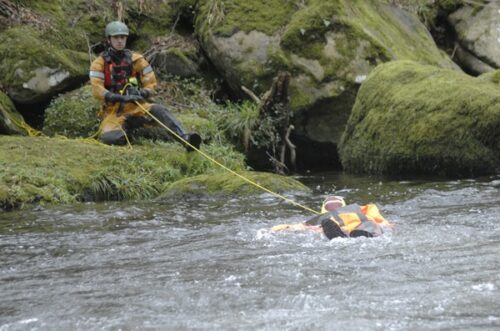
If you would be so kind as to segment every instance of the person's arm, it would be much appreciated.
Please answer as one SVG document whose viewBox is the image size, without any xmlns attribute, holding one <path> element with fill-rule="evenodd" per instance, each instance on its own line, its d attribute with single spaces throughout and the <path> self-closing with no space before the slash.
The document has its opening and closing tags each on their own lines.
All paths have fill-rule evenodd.
<svg viewBox="0 0 500 331">
<path fill-rule="evenodd" d="M 273 232 L 288 231 L 303 231 L 322 232 L 321 226 L 314 225 L 310 225 L 306 223 L 298 223 L 294 224 L 283 224 L 277 225 L 271 228 L 272 233 Z"/>
<path fill-rule="evenodd" d="M 140 91 L 141 97 L 148 98 L 154 94 L 157 84 L 157 80 L 153 69 L 146 59 L 141 55 L 134 52 L 132 58 L 134 70 L 139 76 L 139 78 L 142 84 L 142 88 Z"/>
<path fill-rule="evenodd" d="M 100 101 L 103 102 L 105 101 L 105 95 L 109 92 L 104 86 L 105 75 L 104 74 L 104 60 L 102 56 L 100 56 L 95 60 L 93 61 L 91 65 L 89 74 L 92 91 L 93 96 Z"/>
<path fill-rule="evenodd" d="M 370 217 L 378 224 L 388 226 L 392 225 L 381 215 L 381 214 L 378 208 L 375 204 L 371 203 L 366 204 L 368 205 L 362 206 L 361 207 L 362 213 Z"/>
</svg>

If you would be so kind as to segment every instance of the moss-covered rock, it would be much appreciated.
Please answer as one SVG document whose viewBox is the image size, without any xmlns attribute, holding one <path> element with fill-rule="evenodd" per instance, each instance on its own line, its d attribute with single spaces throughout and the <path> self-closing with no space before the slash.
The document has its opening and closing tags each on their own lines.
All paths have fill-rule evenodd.
<svg viewBox="0 0 500 331">
<path fill-rule="evenodd" d="M 14 102 L 24 104 L 31 104 L 47 100 L 52 96 L 61 91 L 70 88 L 87 79 L 89 60 L 88 54 L 47 43 L 42 37 L 42 33 L 29 26 L 14 27 L 0 34 L 0 56 L 2 60 L 0 67 L 0 81 Z"/>
<path fill-rule="evenodd" d="M 97 131 L 99 124 L 99 119 L 98 114 L 100 107 L 100 103 L 92 96 L 91 87 L 87 84 L 79 89 L 69 92 L 58 97 L 53 100 L 45 112 L 45 118 L 43 128 L 44 134 L 51 136 L 58 135 L 62 135 L 69 138 L 84 137 L 90 137 Z"/>
<path fill-rule="evenodd" d="M 500 85 L 500 69 L 498 70 L 493 71 L 480 75 L 478 78 L 482 80 L 488 81 L 498 85 Z"/>
<path fill-rule="evenodd" d="M 340 154 L 342 163 L 345 169 L 352 172 L 395 175 L 404 174 L 424 174 L 458 176 L 475 176 L 498 173 L 500 166 L 500 91 L 496 85 L 455 71 L 419 64 L 409 61 L 397 61 L 382 65 L 375 69 L 362 85 L 340 145 Z"/>
<path fill-rule="evenodd" d="M 141 145 L 135 145 L 131 148 L 106 146 L 91 140 L 79 140 L 38 137 L 0 136 L 0 207 L 4 209 L 17 208 L 34 203 L 71 203 L 81 201 L 91 201 L 129 199 L 150 199 L 158 196 L 167 190 L 172 183 L 187 177 L 205 174 L 215 178 L 223 176 L 222 171 L 218 166 L 196 153 L 186 153 L 179 143 L 157 143 L 145 142 Z M 236 171 L 243 171 L 245 167 L 243 155 L 224 145 L 212 144 L 202 146 L 203 151 L 228 167 Z M 267 181 L 261 183 L 266 186 Z"/>
<path fill-rule="evenodd" d="M 215 176 L 212 174 L 205 174 L 183 179 L 172 183 L 160 199 L 168 197 L 188 194 L 203 195 L 220 195 L 229 196 L 265 193 L 262 189 L 252 184 L 249 181 L 256 183 L 257 185 L 261 185 L 270 190 L 277 193 L 281 193 L 289 191 L 298 191 L 307 192 L 311 190 L 306 186 L 291 177 L 287 177 L 274 174 L 258 172 L 243 171 L 238 174 L 250 180 L 247 181 L 229 172 L 219 174 Z"/>
<path fill-rule="evenodd" d="M 25 130 L 22 128 L 25 123 L 23 117 L 16 110 L 14 105 L 7 95 L 0 91 L 0 134 L 25 134 Z"/>
<path fill-rule="evenodd" d="M 159 76 L 174 76 L 182 78 L 197 77 L 201 77 L 200 66 L 203 62 L 203 60 L 198 43 L 192 36 L 182 36 L 178 34 L 169 34 L 168 36 L 157 38 L 152 47 L 146 55 L 152 65 Z"/>
<path fill-rule="evenodd" d="M 451 68 L 456 66 L 447 56 L 439 51 L 424 25 L 414 16 L 394 6 L 377 1 L 315 0 L 300 3 L 282 0 L 265 1 L 255 0 L 248 1 L 236 0 L 229 3 L 218 0 L 209 0 L 201 3 L 196 22 L 196 30 L 203 48 L 234 91 L 240 92 L 242 84 L 258 93 L 266 91 L 279 70 L 287 70 L 293 75 L 290 84 L 292 110 L 298 111 L 295 123 L 296 135 L 315 141 L 337 143 L 353 104 L 353 98 L 359 85 L 376 65 L 390 60 L 409 59 L 428 64 Z M 309 122 L 329 123 L 330 127 L 325 130 L 319 130 Z"/>
</svg>

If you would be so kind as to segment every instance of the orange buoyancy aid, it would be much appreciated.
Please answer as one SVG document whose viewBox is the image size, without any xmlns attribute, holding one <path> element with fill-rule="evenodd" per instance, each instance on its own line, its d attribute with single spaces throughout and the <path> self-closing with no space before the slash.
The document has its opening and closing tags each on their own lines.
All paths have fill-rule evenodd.
<svg viewBox="0 0 500 331">
<path fill-rule="evenodd" d="M 132 57 L 132 52 L 126 48 L 123 52 L 124 53 L 119 63 L 116 63 L 113 59 L 108 49 L 101 54 L 105 61 L 104 68 L 104 87 L 108 90 L 114 93 L 119 93 L 128 82 L 129 77 L 138 77 L 137 73 L 134 72 Z"/>
<path fill-rule="evenodd" d="M 381 225 L 390 225 L 380 213 L 376 205 L 374 204 L 368 204 L 364 206 L 360 206 L 356 204 L 351 204 L 344 207 L 338 208 L 330 211 L 312 219 L 307 222 L 309 224 L 321 224 L 321 221 L 327 218 L 338 224 L 342 231 L 348 236 L 353 230 L 361 230 L 369 232 L 374 236 L 380 236 L 383 232 Z"/>
</svg>

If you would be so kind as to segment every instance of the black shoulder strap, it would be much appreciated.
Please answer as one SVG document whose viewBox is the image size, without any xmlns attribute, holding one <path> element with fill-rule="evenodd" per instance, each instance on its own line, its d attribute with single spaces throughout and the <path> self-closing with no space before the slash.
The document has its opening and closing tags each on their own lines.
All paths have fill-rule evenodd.
<svg viewBox="0 0 500 331">
<path fill-rule="evenodd" d="M 111 57 L 108 51 L 109 50 L 106 50 L 102 52 L 101 55 L 104 59 L 106 63 L 111 63 Z"/>
<path fill-rule="evenodd" d="M 125 49 L 124 52 L 126 61 L 131 67 L 133 63 L 132 58 L 132 53 L 129 49 Z"/>
</svg>

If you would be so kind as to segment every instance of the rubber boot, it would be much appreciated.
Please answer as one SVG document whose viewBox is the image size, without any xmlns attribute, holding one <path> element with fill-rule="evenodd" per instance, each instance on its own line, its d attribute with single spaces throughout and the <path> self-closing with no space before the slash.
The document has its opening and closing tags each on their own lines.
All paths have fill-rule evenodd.
<svg viewBox="0 0 500 331">
<path fill-rule="evenodd" d="M 374 237 L 373 234 L 363 230 L 354 230 L 350 232 L 350 237 L 370 237 L 368 238 Z"/>
<path fill-rule="evenodd" d="M 326 219 L 321 222 L 323 232 L 328 239 L 330 240 L 337 237 L 346 237 L 346 236 L 337 223 L 336 223 L 329 219 Z"/>
<path fill-rule="evenodd" d="M 174 136 L 174 139 L 180 141 L 189 153 L 194 150 L 192 147 L 185 143 L 186 140 L 189 144 L 198 149 L 200 147 L 202 140 L 199 134 L 195 133 L 185 133 L 185 132 L 180 123 L 168 110 L 166 107 L 157 104 L 153 104 L 150 110 L 151 114 L 182 138 L 182 140 Z"/>
<path fill-rule="evenodd" d="M 187 152 L 191 152 L 194 151 L 193 147 L 197 149 L 199 149 L 202 141 L 202 139 L 200 135 L 196 133 L 187 133 L 189 134 L 185 134 L 182 136 L 185 141 L 187 141 L 190 145 L 184 143 L 184 145 L 186 149 Z"/>
</svg>

